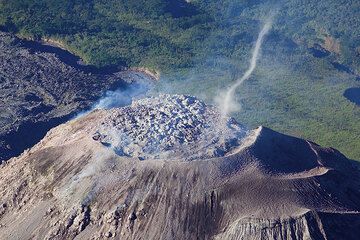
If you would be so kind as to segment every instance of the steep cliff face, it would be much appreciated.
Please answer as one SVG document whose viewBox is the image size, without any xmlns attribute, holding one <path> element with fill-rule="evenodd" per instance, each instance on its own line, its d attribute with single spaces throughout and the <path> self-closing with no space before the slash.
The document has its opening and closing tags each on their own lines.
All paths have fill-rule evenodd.
<svg viewBox="0 0 360 240">
<path fill-rule="evenodd" d="M 119 154 L 108 142 L 97 139 L 94 135 L 114 114 L 114 110 L 98 110 L 78 119 L 72 121 L 51 130 L 43 140 L 34 147 L 0 167 L 0 239 L 27 239 L 33 237 L 37 239 L 102 239 L 106 238 L 123 239 L 354 239 L 359 236 L 360 216 L 358 212 L 360 200 L 359 187 L 359 169 L 336 150 L 322 148 L 314 143 L 284 135 L 262 127 L 242 135 L 241 140 L 221 156 L 208 156 L 184 161 L 182 153 L 178 151 L 179 145 L 163 158 L 140 158 Z M 139 118 L 132 123 L 134 127 L 144 120 Z M 181 99 L 181 103 L 188 97 L 176 96 L 170 98 Z M 136 109 L 143 100 L 130 106 Z M 205 119 L 216 116 L 216 110 Z M 137 111 L 130 111 L 135 120 Z M 182 104 L 183 108 L 189 108 L 190 104 Z M 150 100 L 151 104 L 158 99 Z"/>
</svg>

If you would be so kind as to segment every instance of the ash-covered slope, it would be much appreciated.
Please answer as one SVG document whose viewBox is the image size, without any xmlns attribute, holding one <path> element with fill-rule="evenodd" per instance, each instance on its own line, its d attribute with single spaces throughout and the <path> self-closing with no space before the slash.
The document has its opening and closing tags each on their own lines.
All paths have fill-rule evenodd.
<svg viewBox="0 0 360 240">
<path fill-rule="evenodd" d="M 335 150 L 323 148 L 311 142 L 284 135 L 263 127 L 247 132 L 231 119 L 219 119 L 219 115 L 215 109 L 192 97 L 163 95 L 159 97 L 140 100 L 125 108 L 109 110 L 99 110 L 51 130 L 43 140 L 29 151 L 1 166 L 0 171 L 0 239 L 102 239 L 106 238 L 123 239 L 357 239 L 360 233 L 360 217 L 359 168 Z M 163 139 L 162 132 L 166 133 Z M 166 145 L 169 140 L 172 144 Z"/>
</svg>

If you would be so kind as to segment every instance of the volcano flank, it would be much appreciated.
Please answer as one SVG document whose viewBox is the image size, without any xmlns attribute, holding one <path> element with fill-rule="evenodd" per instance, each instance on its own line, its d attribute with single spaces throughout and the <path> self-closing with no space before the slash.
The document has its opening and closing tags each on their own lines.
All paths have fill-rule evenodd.
<svg viewBox="0 0 360 240">
<path fill-rule="evenodd" d="M 131 105 L 107 110 L 97 110 L 50 130 L 43 140 L 20 156 L 0 165 L 0 239 L 157 239 L 356 239 L 360 233 L 360 191 L 358 166 L 336 150 L 322 147 L 312 142 L 279 133 L 265 127 L 249 130 L 231 118 L 224 118 L 216 108 L 207 105 L 195 97 L 179 95 L 162 95 L 134 101 Z"/>
</svg>

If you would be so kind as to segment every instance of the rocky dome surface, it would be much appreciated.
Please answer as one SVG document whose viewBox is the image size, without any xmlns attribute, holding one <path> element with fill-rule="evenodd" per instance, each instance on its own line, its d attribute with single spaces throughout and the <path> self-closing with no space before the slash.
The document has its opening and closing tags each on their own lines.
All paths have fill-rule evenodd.
<svg viewBox="0 0 360 240">
<path fill-rule="evenodd" d="M 247 131 L 232 119 L 222 117 L 219 111 L 214 107 L 208 106 L 194 97 L 181 95 L 163 95 L 156 97 L 145 98 L 135 101 L 130 105 L 122 108 L 113 109 L 107 112 L 94 135 L 93 139 L 101 142 L 105 145 L 112 147 L 120 156 L 138 157 L 140 159 L 156 159 L 169 157 L 172 158 L 180 158 L 184 160 L 203 159 L 222 156 L 229 152 L 236 147 L 240 145 Z"/>
<path fill-rule="evenodd" d="M 148 130 L 144 146 L 151 145 L 150 134 L 160 135 L 158 131 L 146 124 L 146 117 L 168 111 L 160 103 L 163 98 L 165 105 L 173 104 L 169 110 L 185 108 L 182 122 L 190 120 L 193 112 L 198 115 L 194 122 L 199 121 L 205 125 L 193 124 L 193 132 L 210 133 L 210 140 L 217 134 L 219 138 L 228 139 L 226 132 L 208 129 L 206 117 L 217 116 L 216 111 L 193 98 L 184 96 L 164 96 L 137 101 L 127 108 L 108 110 L 98 110 L 52 129 L 41 142 L 20 156 L 0 165 L 0 239 L 259 239 L 357 239 L 360 234 L 360 183 L 359 164 L 351 161 L 334 149 L 321 147 L 309 141 L 281 134 L 262 126 L 240 137 L 239 144 L 235 144 L 220 156 L 198 158 L 188 161 L 191 156 L 176 151 L 158 158 L 138 159 L 143 154 L 155 155 L 145 148 L 138 154 L 128 155 L 120 154 L 115 146 L 128 146 L 112 140 L 104 131 L 109 128 L 122 132 L 132 119 L 141 116 L 135 123 L 144 122 L 132 131 Z M 195 133 L 193 139 L 184 137 L 173 144 L 181 146 L 196 145 L 201 137 Z M 228 127 L 230 132 L 243 133 L 242 128 Z M 170 124 L 174 129 L 187 132 L 188 128 Z M 215 141 L 213 146 L 209 143 L 208 148 L 222 147 L 221 141 Z M 128 132 L 130 139 L 134 142 L 138 138 Z M 228 126 L 239 126 L 230 120 Z M 126 111 L 130 116 L 120 115 Z M 163 117 L 171 122 L 172 117 Z M 141 113 L 132 110 L 143 109 Z"/>
</svg>

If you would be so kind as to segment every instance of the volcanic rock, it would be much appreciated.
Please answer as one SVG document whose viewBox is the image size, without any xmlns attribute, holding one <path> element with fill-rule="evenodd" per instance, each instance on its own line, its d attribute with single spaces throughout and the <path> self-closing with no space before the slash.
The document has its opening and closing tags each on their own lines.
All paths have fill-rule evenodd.
<svg viewBox="0 0 360 240">
<path fill-rule="evenodd" d="M 123 239 L 357 239 L 360 233 L 360 205 L 359 164 L 351 161 L 334 149 L 321 147 L 313 142 L 281 134 L 264 127 L 247 131 L 230 119 L 219 119 L 216 110 L 193 97 L 164 95 L 137 101 L 125 108 L 106 110 L 98 110 L 52 129 L 41 142 L 28 151 L 0 166 L 0 193 L 2 197 L 0 207 L 0 239 L 102 239 L 106 238 Z M 155 146 L 161 153 L 159 157 L 151 150 L 154 146 L 150 136 L 160 139 L 162 127 L 170 141 L 171 136 L 183 132 L 182 140 L 174 139 L 175 148 L 165 149 L 160 140 Z M 115 141 L 114 134 L 110 136 L 110 130 L 127 135 L 130 143 L 138 144 L 138 152 L 118 153 L 119 148 L 130 145 L 121 141 Z M 220 157 L 206 153 L 209 148 L 220 148 L 224 153 Z M 142 144 L 136 142 L 141 130 L 146 130 Z M 181 127 L 190 119 L 197 123 L 191 128 Z M 216 139 L 204 148 L 201 144 L 204 139 Z M 224 148 L 218 139 L 224 139 L 225 143 L 230 141 L 229 148 Z M 192 146 L 201 146 L 195 151 L 181 151 L 181 148 L 193 150 Z M 233 136 L 239 136 L 237 143 L 231 140 Z M 175 116 L 182 116 L 176 121 L 171 121 Z M 181 111 L 173 116 L 171 111 Z"/>
<path fill-rule="evenodd" d="M 108 111 L 103 116 L 100 124 L 93 136 L 93 139 L 99 141 L 105 145 L 110 146 L 120 155 L 124 156 L 137 157 L 141 159 L 178 158 L 185 160 L 201 159 L 224 155 L 224 153 L 228 152 L 235 147 L 240 145 L 243 137 L 247 134 L 246 130 L 231 118 L 223 118 L 216 108 L 207 106 L 199 100 L 191 96 L 175 95 L 161 95 L 158 97 L 154 97 L 142 99 L 135 101 L 129 106 Z"/>
<path fill-rule="evenodd" d="M 127 83 L 146 76 L 142 73 L 134 73 L 130 71 L 124 71 L 111 74 L 94 74 L 88 73 L 67 64 L 60 60 L 56 54 L 38 51 L 24 46 L 25 42 L 8 33 L 0 32 L 0 147 L 0 162 L 21 154 L 21 152 L 37 143 L 46 133 L 51 128 L 64 122 L 76 113 L 90 107 L 107 90 L 121 86 L 126 87 Z"/>
</svg>

